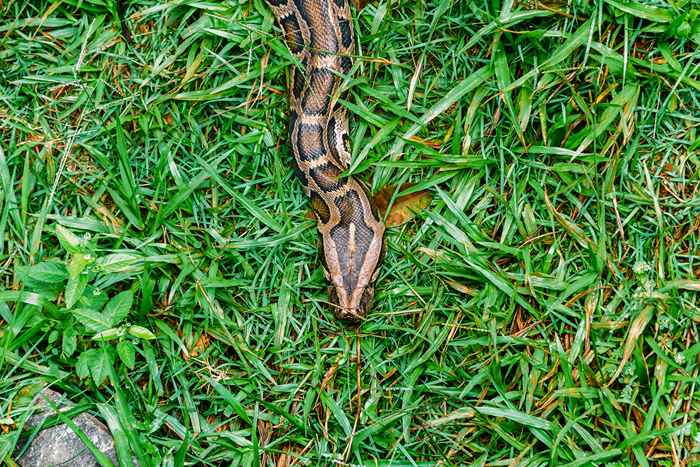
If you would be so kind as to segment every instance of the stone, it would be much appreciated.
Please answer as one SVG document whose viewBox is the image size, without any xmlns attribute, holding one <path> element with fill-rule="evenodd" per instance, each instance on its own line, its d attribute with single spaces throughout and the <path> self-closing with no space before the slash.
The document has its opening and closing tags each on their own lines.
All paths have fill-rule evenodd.
<svg viewBox="0 0 700 467">
<path fill-rule="evenodd" d="M 89 449 L 73 431 L 70 427 L 64 424 L 60 424 L 42 430 L 38 433 L 24 453 L 17 461 L 20 466 L 27 467 L 61 466 L 90 467 L 100 465 Z M 112 461 L 114 465 L 118 466 L 114 442 L 108 428 L 94 416 L 84 412 L 74 417 L 73 421 L 94 444 L 101 451 Z M 67 409 L 76 405 L 61 394 L 48 388 L 43 390 L 34 398 L 33 407 L 36 411 L 26 423 L 25 430 L 31 430 L 55 413 L 45 400 L 50 399 L 59 409 Z"/>
</svg>

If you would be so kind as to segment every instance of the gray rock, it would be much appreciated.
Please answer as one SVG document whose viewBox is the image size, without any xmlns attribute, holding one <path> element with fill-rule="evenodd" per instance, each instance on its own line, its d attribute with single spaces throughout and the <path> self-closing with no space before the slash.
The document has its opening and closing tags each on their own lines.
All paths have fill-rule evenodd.
<svg viewBox="0 0 700 467">
<path fill-rule="evenodd" d="M 89 449 L 69 427 L 63 423 L 49 428 L 41 430 L 33 440 L 18 462 L 23 467 L 69 466 L 84 467 L 100 466 Z M 118 465 L 114 443 L 113 439 L 107 427 L 95 417 L 87 413 L 83 413 L 73 418 L 74 422 L 96 446 L 102 452 L 112 461 L 114 465 Z M 28 420 L 25 428 L 30 430 L 38 426 L 55 412 L 47 403 L 45 399 L 49 399 L 59 408 L 66 409 L 76 405 L 59 393 L 49 389 L 44 389 L 34 399 L 33 406 L 36 411 Z"/>
</svg>

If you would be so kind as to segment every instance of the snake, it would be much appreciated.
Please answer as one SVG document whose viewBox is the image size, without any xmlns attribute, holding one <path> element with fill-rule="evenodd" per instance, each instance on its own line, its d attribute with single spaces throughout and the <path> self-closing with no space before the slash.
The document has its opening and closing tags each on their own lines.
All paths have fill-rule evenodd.
<svg viewBox="0 0 700 467">
<path fill-rule="evenodd" d="M 384 252 L 384 226 L 363 182 L 357 178 L 340 176 L 349 166 L 351 157 L 348 116 L 346 109 L 339 104 L 343 80 L 352 70 L 355 43 L 350 6 L 346 0 L 267 0 L 282 31 L 287 47 L 298 63 L 291 67 L 289 86 L 289 144 L 294 157 L 296 171 L 313 210 L 321 240 L 320 254 L 328 287 L 328 301 L 336 317 L 342 320 L 358 322 L 364 319 L 372 306 L 375 284 Z"/>
</svg>

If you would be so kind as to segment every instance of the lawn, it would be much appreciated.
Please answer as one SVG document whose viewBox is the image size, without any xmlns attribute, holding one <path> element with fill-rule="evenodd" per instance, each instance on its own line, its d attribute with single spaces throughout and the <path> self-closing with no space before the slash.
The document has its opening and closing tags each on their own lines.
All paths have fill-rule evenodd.
<svg viewBox="0 0 700 467">
<path fill-rule="evenodd" d="M 335 320 L 328 306 L 314 223 L 287 144 L 287 79 L 294 62 L 264 0 L 126 1 L 125 41 L 113 0 L 0 0 L 0 459 L 11 465 L 27 442 L 21 436 L 30 397 L 46 384 L 70 397 L 83 410 L 109 421 L 120 452 L 131 452 L 143 465 L 332 465 L 690 465 L 700 462 L 700 49 L 700 5 L 694 0 L 465 1 L 373 0 L 354 14 L 358 53 L 342 104 L 351 113 L 352 173 L 394 200 L 390 214 L 405 215 L 415 199 L 422 200 L 415 216 L 387 230 L 387 246 L 372 313 L 357 329 Z"/>
</svg>

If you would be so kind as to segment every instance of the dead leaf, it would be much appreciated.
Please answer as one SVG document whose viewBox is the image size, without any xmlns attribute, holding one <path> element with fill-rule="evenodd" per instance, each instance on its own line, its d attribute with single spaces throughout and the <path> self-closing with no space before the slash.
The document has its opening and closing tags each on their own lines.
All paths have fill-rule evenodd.
<svg viewBox="0 0 700 467">
<path fill-rule="evenodd" d="M 276 467 L 288 467 L 290 464 L 289 459 L 290 461 L 290 457 L 285 453 L 279 455 L 275 463 Z"/>
<path fill-rule="evenodd" d="M 606 385 L 606 388 L 612 384 L 622 372 L 626 363 L 632 355 L 635 345 L 653 316 L 656 308 L 652 305 L 646 305 L 630 325 L 628 332 L 626 341 L 623 350 L 623 357 L 615 373 Z"/>
<path fill-rule="evenodd" d="M 182 352 L 183 360 L 188 361 L 192 357 L 196 357 L 202 354 L 208 347 L 210 343 L 210 337 L 205 333 L 203 333 L 191 348 L 187 350 L 183 345 Z M 180 335 L 182 331 L 178 331 L 178 335 Z"/>
<path fill-rule="evenodd" d="M 210 338 L 207 334 L 203 333 L 198 339 L 194 345 L 189 351 L 191 357 L 196 357 L 202 354 L 208 347 L 210 342 Z"/>
<path fill-rule="evenodd" d="M 446 280 L 447 284 L 452 288 L 457 291 L 467 295 L 474 296 L 477 294 L 477 289 L 473 288 L 452 280 Z"/>
<path fill-rule="evenodd" d="M 417 251 L 424 254 L 433 260 L 445 258 L 445 253 L 444 251 L 432 249 L 424 247 L 418 247 Z"/>
<path fill-rule="evenodd" d="M 443 144 L 440 141 L 436 140 L 426 140 L 421 138 L 417 136 L 412 136 L 408 138 L 411 141 L 428 146 L 436 150 L 442 149 L 441 148 Z"/>
<path fill-rule="evenodd" d="M 369 0 L 353 0 L 353 2 L 358 12 L 362 10 L 369 2 Z"/>
<path fill-rule="evenodd" d="M 396 198 L 391 206 L 390 211 L 386 217 L 385 227 L 394 227 L 399 226 L 411 220 L 421 211 L 429 206 L 432 199 L 432 193 L 427 190 L 422 190 L 417 192 L 412 193 Z M 378 192 L 374 197 L 374 203 L 382 216 L 385 216 L 389 203 L 396 189 L 395 185 L 387 185 Z M 405 191 L 410 188 L 413 184 L 403 184 L 399 191 Z"/>
</svg>

